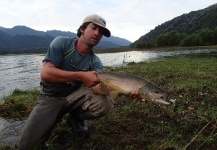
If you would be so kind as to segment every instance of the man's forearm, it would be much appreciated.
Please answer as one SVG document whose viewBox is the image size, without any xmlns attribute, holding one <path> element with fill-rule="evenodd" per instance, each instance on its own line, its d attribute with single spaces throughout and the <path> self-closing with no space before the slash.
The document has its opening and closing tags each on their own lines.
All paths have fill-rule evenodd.
<svg viewBox="0 0 217 150">
<path fill-rule="evenodd" d="M 40 74 L 42 80 L 53 82 L 67 82 L 80 81 L 82 77 L 82 72 L 74 72 L 62 70 L 55 67 L 52 63 L 48 62 L 47 62 L 43 64 Z"/>
</svg>

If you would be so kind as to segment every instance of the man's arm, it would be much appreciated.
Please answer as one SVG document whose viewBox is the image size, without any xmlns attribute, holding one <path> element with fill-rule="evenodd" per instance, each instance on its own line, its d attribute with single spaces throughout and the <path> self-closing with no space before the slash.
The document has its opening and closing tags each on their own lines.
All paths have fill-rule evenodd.
<svg viewBox="0 0 217 150">
<path fill-rule="evenodd" d="M 44 62 L 42 66 L 42 68 L 40 74 L 41 79 L 45 81 L 54 82 L 69 82 L 80 81 L 84 83 L 86 85 L 84 86 L 91 87 L 97 85 L 99 82 L 98 78 L 96 77 L 97 73 L 95 71 L 83 72 L 74 72 L 62 70 L 55 67 L 55 65 L 50 62 Z"/>
</svg>

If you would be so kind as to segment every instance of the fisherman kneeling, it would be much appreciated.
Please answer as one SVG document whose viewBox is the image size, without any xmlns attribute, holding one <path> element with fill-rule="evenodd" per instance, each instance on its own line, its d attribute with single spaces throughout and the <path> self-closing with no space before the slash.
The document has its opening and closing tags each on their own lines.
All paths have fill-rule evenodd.
<svg viewBox="0 0 217 150">
<path fill-rule="evenodd" d="M 103 36 L 110 37 L 111 33 L 106 27 L 106 22 L 100 15 L 93 14 L 85 18 L 77 33 L 79 39 L 64 37 L 56 37 L 50 44 L 46 55 L 44 59 L 40 74 L 41 80 L 41 93 L 38 98 L 37 102 L 29 116 L 19 136 L 16 147 L 21 150 L 31 150 L 39 141 L 42 142 L 47 140 L 56 124 L 65 114 L 70 113 L 67 120 L 69 124 L 75 132 L 86 132 L 88 129 L 83 120 L 90 120 L 104 116 L 110 112 L 113 107 L 113 101 L 108 97 L 109 89 L 102 93 L 99 89 L 99 84 L 100 82 L 96 74 L 103 71 L 103 66 L 98 56 L 95 55 L 92 48 L 97 45 Z M 132 93 L 133 97 L 137 93 Z"/>
</svg>

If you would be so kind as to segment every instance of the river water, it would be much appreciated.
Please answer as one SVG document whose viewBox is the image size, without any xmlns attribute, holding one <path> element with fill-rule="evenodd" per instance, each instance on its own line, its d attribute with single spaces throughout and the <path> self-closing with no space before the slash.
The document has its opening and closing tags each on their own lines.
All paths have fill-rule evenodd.
<svg viewBox="0 0 217 150">
<path fill-rule="evenodd" d="M 0 56 L 0 96 L 0 103 L 2 102 L 2 98 L 12 93 L 14 89 L 38 89 L 40 80 L 39 74 L 42 63 L 44 56 L 38 55 L 9 55 L 5 56 Z M 97 54 L 101 60 L 104 66 L 111 66 L 115 67 L 123 65 L 129 62 L 138 62 L 145 61 L 156 60 L 161 57 L 179 55 L 184 54 L 189 55 L 187 54 L 202 53 L 217 52 L 217 50 L 182 50 L 180 51 L 166 51 L 162 52 L 156 51 L 134 51 L 115 53 L 109 53 Z M 18 134 L 25 121 L 19 121 L 7 120 L 3 118 L 0 118 L 0 143 L 3 142 L 13 146 Z"/>
<path fill-rule="evenodd" d="M 5 56 L 0 56 L 0 91 L 0 102 L 2 101 L 1 99 L 5 96 L 7 96 L 12 93 L 14 89 L 34 89 L 39 88 L 39 84 L 40 80 L 39 75 L 40 70 L 44 56 L 40 55 L 9 55 Z M 147 61 L 159 58 L 159 57 L 172 56 L 183 54 L 202 53 L 206 53 L 214 51 L 217 51 L 217 50 L 184 50 L 180 51 L 166 51 L 162 52 L 154 51 L 134 51 L 115 53 L 109 53 L 97 54 L 102 61 L 103 65 L 106 66 L 120 66 L 128 62 L 136 62 Z"/>
</svg>

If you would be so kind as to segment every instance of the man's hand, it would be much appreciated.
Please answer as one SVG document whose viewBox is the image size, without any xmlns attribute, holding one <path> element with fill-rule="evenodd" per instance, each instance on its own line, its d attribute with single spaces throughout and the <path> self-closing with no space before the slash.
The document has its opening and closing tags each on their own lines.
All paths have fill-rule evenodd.
<svg viewBox="0 0 217 150">
<path fill-rule="evenodd" d="M 100 83 L 99 79 L 95 76 L 97 76 L 97 72 L 93 71 L 89 71 L 87 72 L 83 72 L 81 77 L 81 81 L 83 82 L 85 86 L 90 87 L 96 86 L 99 82 Z"/>
<path fill-rule="evenodd" d="M 130 95 L 131 98 L 134 99 L 138 99 L 139 98 L 141 102 L 148 102 L 148 100 L 141 98 L 140 97 L 139 92 L 132 92 Z"/>
</svg>

